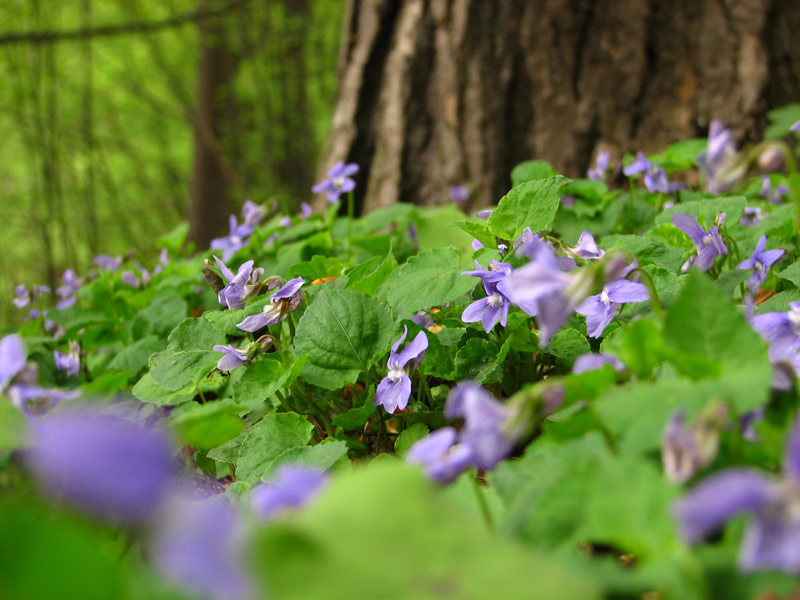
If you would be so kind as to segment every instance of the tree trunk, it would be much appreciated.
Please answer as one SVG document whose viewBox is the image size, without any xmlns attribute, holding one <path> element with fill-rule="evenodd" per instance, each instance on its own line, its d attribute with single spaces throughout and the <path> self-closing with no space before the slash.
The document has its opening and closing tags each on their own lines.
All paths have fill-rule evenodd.
<svg viewBox="0 0 800 600">
<path fill-rule="evenodd" d="M 356 201 L 362 211 L 402 201 L 424 204 L 446 204 L 449 185 L 466 184 L 473 190 L 472 207 L 496 202 L 509 187 L 509 174 L 515 163 L 534 158 L 549 160 L 562 174 L 581 176 L 599 148 L 618 156 L 627 151 L 654 152 L 679 139 L 704 136 L 711 118 L 719 118 L 743 137 L 755 138 L 763 130 L 765 110 L 800 98 L 800 49 L 792 34 L 800 29 L 800 3 L 783 0 L 348 0 L 340 60 L 340 90 L 328 143 L 319 168 L 319 179 L 337 159 L 360 163 Z"/>
<path fill-rule="evenodd" d="M 211 240 L 225 229 L 231 206 L 229 188 L 236 180 L 236 175 L 226 158 L 220 140 L 226 113 L 232 108 L 228 105 L 232 100 L 231 83 L 235 73 L 234 60 L 226 44 L 226 20 L 222 17 L 213 17 L 200 23 L 200 54 L 196 110 L 194 120 L 195 137 L 193 174 L 191 185 L 190 224 L 190 239 L 200 248 L 206 248 Z M 201 0 L 201 7 L 209 7 L 214 0 Z"/>
</svg>

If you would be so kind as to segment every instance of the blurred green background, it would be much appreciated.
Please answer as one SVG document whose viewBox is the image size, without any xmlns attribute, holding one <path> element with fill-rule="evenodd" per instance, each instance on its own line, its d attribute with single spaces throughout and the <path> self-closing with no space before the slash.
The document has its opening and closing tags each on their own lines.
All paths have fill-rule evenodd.
<svg viewBox="0 0 800 600">
<path fill-rule="evenodd" d="M 212 10 L 224 20 L 225 38 L 217 40 L 232 64 L 232 83 L 218 140 L 232 178 L 231 211 L 248 198 L 260 203 L 281 195 L 292 207 L 308 197 L 330 119 L 337 87 L 337 64 L 344 0 L 4 0 L 0 5 L 0 73 L 4 85 L 0 101 L 0 273 L 0 323 L 17 324 L 26 315 L 11 303 L 15 284 L 56 286 L 66 267 L 86 274 L 96 254 L 120 255 L 132 250 L 152 265 L 156 239 L 187 218 L 190 200 L 201 45 L 200 27 Z"/>
</svg>

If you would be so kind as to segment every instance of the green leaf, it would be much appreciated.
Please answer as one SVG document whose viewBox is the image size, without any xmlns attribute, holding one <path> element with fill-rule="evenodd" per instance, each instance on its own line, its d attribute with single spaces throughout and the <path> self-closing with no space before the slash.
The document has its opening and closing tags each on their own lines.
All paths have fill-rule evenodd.
<svg viewBox="0 0 800 600">
<path fill-rule="evenodd" d="M 798 261 L 793 263 L 778 273 L 778 277 L 785 280 L 789 281 L 796 286 L 794 287 L 800 288 L 800 261 Z"/>
<path fill-rule="evenodd" d="M 749 410 L 765 403 L 772 378 L 772 369 L 767 356 L 767 344 L 747 323 L 742 313 L 712 280 L 702 272 L 693 269 L 686 278 L 687 282 L 668 312 L 664 328 L 664 343 L 674 349 L 714 360 L 721 364 L 720 380 L 728 390 L 727 395 L 741 412 Z"/>
<path fill-rule="evenodd" d="M 664 210 L 655 217 L 655 224 L 671 223 L 672 213 L 685 213 L 697 217 L 699 224 L 707 229 L 714 225 L 717 212 L 726 213 L 726 223 L 737 223 L 741 217 L 745 207 L 747 199 L 743 196 L 734 196 L 730 197 L 717 197 L 680 203 Z"/>
<path fill-rule="evenodd" d="M 405 456 L 411 447 L 418 441 L 426 437 L 430 432 L 429 428 L 424 423 L 415 423 L 403 431 L 402 431 L 395 441 L 395 452 L 401 456 Z"/>
<path fill-rule="evenodd" d="M 168 391 L 176 391 L 205 374 L 216 365 L 220 354 L 212 349 L 214 345 L 225 344 L 226 337 L 203 318 L 191 318 L 183 321 L 169 336 L 167 349 L 152 356 L 149 362 L 153 381 L 159 386 Z"/>
<path fill-rule="evenodd" d="M 297 328 L 295 343 L 297 353 L 309 355 L 301 376 L 307 382 L 332 390 L 340 388 L 346 383 L 355 381 L 360 373 L 364 372 L 384 353 L 391 342 L 396 330 L 388 309 L 375 300 L 361 293 L 348 290 L 326 289 L 321 292 L 302 316 Z"/>
<path fill-rule="evenodd" d="M 699 154 L 705 150 L 707 145 L 707 139 L 694 139 L 682 140 L 672 144 L 665 149 L 661 154 L 651 157 L 651 160 L 657 165 L 664 168 L 669 171 L 689 169 L 696 166 L 696 160 Z"/>
<path fill-rule="evenodd" d="M 243 375 L 233 386 L 234 401 L 238 404 L 250 407 L 257 407 L 274 395 L 276 391 L 291 384 L 301 372 L 307 357 L 303 355 L 296 360 L 291 369 L 286 369 L 279 360 L 271 358 L 259 360 L 246 369 Z"/>
<path fill-rule="evenodd" d="M 591 351 L 589 344 L 585 336 L 576 330 L 571 329 L 562 329 L 555 334 L 545 350 L 548 353 L 563 359 L 571 363 L 578 357 Z"/>
<path fill-rule="evenodd" d="M 496 248 L 496 240 L 483 219 L 479 221 L 463 221 L 453 222 L 448 224 L 449 227 L 456 227 L 464 231 L 483 244 L 487 248 Z"/>
<path fill-rule="evenodd" d="M 155 335 L 151 335 L 137 341 L 121 350 L 105 368 L 110 371 L 128 371 L 133 376 L 137 375 L 147 364 L 149 357 L 153 354 L 163 350 L 166 344 L 163 339 Z"/>
<path fill-rule="evenodd" d="M 148 306 L 140 311 L 133 320 L 132 332 L 134 337 L 138 339 L 150 335 L 163 336 L 180 324 L 186 316 L 188 308 L 187 302 L 173 291 L 171 291 L 157 295 Z"/>
<path fill-rule="evenodd" d="M 520 236 L 526 227 L 530 227 L 534 233 L 544 230 L 548 230 L 551 226 L 560 202 L 561 190 L 570 180 L 560 175 L 556 175 L 548 178 L 523 183 L 513 188 L 500 201 L 497 208 L 492 213 L 488 222 L 489 227 L 493 234 L 502 239 L 513 240 Z"/>
<path fill-rule="evenodd" d="M 243 425 L 241 420 L 236 416 L 240 408 L 229 399 L 202 404 L 186 405 L 187 409 L 173 414 L 170 419 L 171 424 L 182 444 L 198 448 L 213 448 L 235 437 L 241 432 Z"/>
<path fill-rule="evenodd" d="M 477 282 L 475 278 L 461 274 L 462 269 L 459 262 L 459 255 L 455 248 L 448 247 L 425 251 L 411 258 L 391 274 L 377 292 L 378 298 L 387 302 L 398 319 L 408 318 L 420 310 L 429 308 L 453 301 L 473 289 Z"/>
<path fill-rule="evenodd" d="M 21 411 L 12 405 L 11 401 L 4 395 L 0 394 L 0 451 L 13 450 L 23 445 L 28 437 L 27 429 L 28 425 L 25 417 Z"/>
<path fill-rule="evenodd" d="M 559 175 L 549 162 L 540 160 L 529 160 L 516 165 L 511 172 L 511 177 L 512 187 L 531 181 L 545 179 L 552 176 Z"/>
<path fill-rule="evenodd" d="M 426 482 L 419 470 L 395 461 L 376 462 L 338 477 L 308 506 L 291 520 L 269 525 L 256 534 L 253 559 L 256 570 L 273 597 L 312 598 L 333 597 L 366 598 L 387 597 L 428 599 L 448 597 L 467 600 L 481 598 L 506 598 L 591 599 L 599 597 L 599 592 L 589 574 L 575 565 L 560 564 L 556 558 L 532 552 L 491 533 L 480 521 L 476 511 L 466 513 L 449 495 Z M 387 540 L 391 540 L 390 555 L 403 558 L 393 562 L 391 568 L 374 569 L 362 560 L 353 560 L 354 556 L 373 557 L 387 555 Z M 402 515 L 394 516 L 396 507 L 402 507 Z M 525 576 L 509 576 L 513 572 Z"/>
<path fill-rule="evenodd" d="M 755 311 L 758 315 L 770 312 L 788 312 L 790 309 L 789 302 L 800 301 L 800 290 L 796 289 L 781 292 L 769 298 L 759 305 L 755 307 Z"/>
<path fill-rule="evenodd" d="M 215 311 L 207 311 L 203 313 L 203 318 L 209 322 L 215 329 L 227 335 L 244 335 L 244 332 L 236 327 L 237 324 L 242 322 L 246 317 L 260 313 L 262 310 L 270 301 L 269 295 L 263 295 L 247 305 L 244 309 L 225 310 Z"/>
<path fill-rule="evenodd" d="M 346 288 L 372 296 L 376 293 L 378 289 L 386 280 L 397 267 L 397 262 L 390 248 L 386 257 L 382 260 L 378 257 L 374 257 L 369 261 L 352 269 L 348 274 L 348 281 Z"/>
<path fill-rule="evenodd" d="M 459 349 L 455 356 L 454 363 L 457 380 L 473 379 L 481 383 L 492 383 L 500 381 L 502 377 L 502 367 L 497 363 L 496 358 L 499 352 L 498 346 L 494 343 L 482 338 L 472 338 L 463 346 Z"/>
<path fill-rule="evenodd" d="M 343 263 L 338 259 L 334 257 L 327 257 L 319 255 L 315 255 L 310 261 L 302 262 L 294 265 L 288 270 L 287 279 L 289 279 L 300 276 L 304 278 L 306 282 L 310 284 L 314 280 L 327 277 L 337 277 L 341 275 L 344 267 Z"/>
<path fill-rule="evenodd" d="M 289 448 L 278 456 L 268 467 L 260 471 L 258 476 L 260 480 L 268 480 L 273 478 L 278 467 L 284 464 L 301 464 L 326 470 L 331 468 L 347 456 L 347 445 L 344 441 L 328 439 L 321 443 L 311 446 Z"/>
<path fill-rule="evenodd" d="M 192 400 L 197 392 L 194 385 L 189 384 L 176 391 L 170 391 L 158 386 L 154 381 L 151 373 L 147 371 L 133 387 L 132 394 L 138 399 L 143 402 L 168 406 L 174 406 Z"/>
<path fill-rule="evenodd" d="M 604 340 L 602 351 L 611 353 L 618 357 L 638 378 L 645 379 L 649 377 L 659 362 L 664 358 L 665 352 L 663 345 L 661 332 L 657 325 L 648 319 L 639 319 L 617 330 L 616 334 Z"/>
</svg>

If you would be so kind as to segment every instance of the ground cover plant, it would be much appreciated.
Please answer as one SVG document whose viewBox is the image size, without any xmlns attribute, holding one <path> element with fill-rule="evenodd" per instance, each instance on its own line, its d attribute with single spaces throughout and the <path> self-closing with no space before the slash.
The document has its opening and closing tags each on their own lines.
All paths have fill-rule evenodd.
<svg viewBox="0 0 800 600">
<path fill-rule="evenodd" d="M 617 166 L 602 152 L 585 179 L 567 179 L 540 160 L 521 163 L 511 174 L 512 188 L 495 206 L 468 217 L 460 208 L 470 189 L 454 187 L 451 204 L 434 208 L 398 204 L 354 219 L 352 196 L 357 165 L 338 163 L 315 189 L 331 202 L 322 215 L 305 206 L 296 216 L 250 202 L 229 221 L 229 234 L 196 254 L 185 248 L 185 225 L 162 237 L 159 263 L 144 265 L 134 256 L 98 256 L 92 273 L 66 272 L 57 290 L 21 282 L 12 301 L 29 316 L 20 330 L 0 338 L 0 445 L 2 461 L 0 593 L 5 599 L 70 595 L 83 598 L 399 597 L 404 598 L 773 598 L 796 594 L 800 565 L 800 427 L 796 378 L 800 370 L 800 269 L 797 262 L 800 183 L 793 150 L 796 109 L 774 112 L 768 141 L 740 150 L 721 122 L 712 123 L 708 140 L 683 140 L 655 156 L 629 155 Z"/>
</svg>

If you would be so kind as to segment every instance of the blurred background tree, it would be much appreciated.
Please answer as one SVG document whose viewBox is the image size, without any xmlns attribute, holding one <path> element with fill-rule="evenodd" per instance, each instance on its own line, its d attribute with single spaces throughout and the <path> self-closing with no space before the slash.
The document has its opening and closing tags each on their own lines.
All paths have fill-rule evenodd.
<svg viewBox="0 0 800 600">
<path fill-rule="evenodd" d="M 66 267 L 86 273 L 95 254 L 123 254 L 132 250 L 146 260 L 155 256 L 156 239 L 191 216 L 193 238 L 200 247 L 227 230 L 227 216 L 249 198 L 262 203 L 277 197 L 294 207 L 309 197 L 318 158 L 328 129 L 337 86 L 336 67 L 344 0 L 58 0 L 6 0 L 0 4 L 0 67 L 4 91 L 0 100 L 0 248 L 0 322 L 15 322 L 22 316 L 10 301 L 17 283 L 56 285 Z"/>
</svg>

